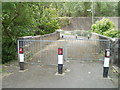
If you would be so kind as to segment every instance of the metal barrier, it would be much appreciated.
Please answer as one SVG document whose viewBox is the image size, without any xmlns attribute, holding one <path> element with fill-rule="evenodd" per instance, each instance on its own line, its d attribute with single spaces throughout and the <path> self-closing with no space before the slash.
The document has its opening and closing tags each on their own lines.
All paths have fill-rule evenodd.
<svg viewBox="0 0 120 90">
<path fill-rule="evenodd" d="M 80 39 L 71 39 L 67 38 L 65 39 L 66 43 L 66 48 L 67 52 L 66 50 L 67 53 L 65 57 L 68 59 L 66 60 L 81 60 L 79 61 L 84 60 L 100 60 L 104 61 L 104 54 L 106 53 L 104 53 L 106 49 L 110 49 L 110 41 L 108 40 L 101 39 L 103 40 L 86 39 L 84 38 L 85 39 L 81 39 L 78 37 Z"/>
<path fill-rule="evenodd" d="M 64 60 L 95 60 L 104 60 L 104 53 L 106 49 L 110 49 L 110 41 L 108 40 L 100 40 L 86 39 L 84 38 L 82 39 L 78 37 L 77 39 L 75 38 L 70 38 L 59 40 L 18 40 L 18 57 L 19 55 L 19 48 L 23 48 L 24 60 L 25 63 L 35 64 L 48 65 L 57 65 L 57 59 L 58 59 L 57 55 L 58 51 L 57 51 L 59 47 L 62 47 L 64 50 L 63 54 Z M 20 56 L 19 59 L 20 61 Z"/>
</svg>

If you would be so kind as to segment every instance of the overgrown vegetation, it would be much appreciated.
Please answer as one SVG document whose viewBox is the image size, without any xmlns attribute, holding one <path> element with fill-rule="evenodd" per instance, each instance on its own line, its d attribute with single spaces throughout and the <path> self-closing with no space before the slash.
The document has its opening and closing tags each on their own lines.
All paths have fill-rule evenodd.
<svg viewBox="0 0 120 90">
<path fill-rule="evenodd" d="M 16 55 L 17 41 L 17 37 L 25 36 L 30 35 L 36 35 L 40 34 L 41 35 L 54 32 L 55 30 L 59 28 L 58 18 L 58 14 L 56 8 L 53 7 L 52 3 L 48 6 L 44 6 L 47 4 L 41 3 L 24 3 L 26 2 L 6 3 L 6 2 L 2 4 L 3 13 L 2 14 L 2 26 L 3 24 L 2 31 L 2 48 L 2 63 L 9 62 L 7 61 L 15 60 Z"/>
<path fill-rule="evenodd" d="M 92 5 L 92 2 L 59 2 L 61 3 L 56 3 L 56 7 L 59 11 L 60 18 L 61 17 L 65 17 L 63 16 L 70 17 L 85 17 L 92 16 L 92 7 L 91 9 Z M 115 16 L 113 17 L 117 16 L 120 16 L 119 12 L 120 8 L 120 5 L 118 5 L 118 2 L 94 2 L 94 8 L 95 6 L 94 13 L 95 11 L 94 15 L 97 17 L 110 17 Z M 55 3 L 54 4 L 55 6 Z"/>
<path fill-rule="evenodd" d="M 104 31 L 104 35 L 109 37 L 116 38 L 120 38 L 120 30 L 116 30 L 112 29 L 113 30 L 109 30 L 105 32 Z"/>
<path fill-rule="evenodd" d="M 120 31 L 119 30 L 115 30 L 115 25 L 111 20 L 104 18 L 99 21 L 96 21 L 96 23 L 92 25 L 92 32 L 93 32 L 104 35 L 110 37 L 115 38 L 113 37 L 117 37 L 120 38 Z"/>
</svg>

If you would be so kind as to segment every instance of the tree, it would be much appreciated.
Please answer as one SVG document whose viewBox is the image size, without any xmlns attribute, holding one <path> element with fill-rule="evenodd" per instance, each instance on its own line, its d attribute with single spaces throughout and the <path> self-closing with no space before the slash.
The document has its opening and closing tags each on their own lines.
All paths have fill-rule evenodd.
<svg viewBox="0 0 120 90">
<path fill-rule="evenodd" d="M 17 37 L 25 36 L 30 35 L 34 35 L 50 33 L 54 32 L 59 26 L 57 18 L 57 10 L 53 7 L 51 3 L 47 3 L 47 4 L 43 2 L 44 3 L 40 3 L 28 2 L 30 3 L 22 2 L 4 2 L 2 5 L 2 24 L 3 25 L 2 30 L 3 35 L 2 36 L 2 41 L 3 39 L 2 46 L 3 47 L 2 54 L 2 63 L 9 62 L 7 61 L 15 60 L 16 54 L 17 41 Z"/>
<path fill-rule="evenodd" d="M 118 3 L 116 2 L 95 2 L 95 16 L 102 17 L 106 16 L 109 17 L 114 16 L 118 16 L 118 9 L 117 11 Z"/>
</svg>

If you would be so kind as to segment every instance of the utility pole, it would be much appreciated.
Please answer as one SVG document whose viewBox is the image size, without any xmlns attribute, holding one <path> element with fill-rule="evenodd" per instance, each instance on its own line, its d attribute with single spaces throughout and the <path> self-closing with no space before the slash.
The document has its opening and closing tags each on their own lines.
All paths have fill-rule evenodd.
<svg viewBox="0 0 120 90">
<path fill-rule="evenodd" d="M 92 0 L 92 24 L 94 24 L 94 0 Z"/>
</svg>

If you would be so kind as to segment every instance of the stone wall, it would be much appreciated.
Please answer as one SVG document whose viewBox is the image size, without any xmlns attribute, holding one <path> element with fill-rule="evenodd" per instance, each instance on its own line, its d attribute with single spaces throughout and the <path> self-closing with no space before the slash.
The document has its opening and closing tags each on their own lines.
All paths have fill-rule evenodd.
<svg viewBox="0 0 120 90">
<path fill-rule="evenodd" d="M 90 17 L 64 17 L 67 18 L 70 20 L 70 25 L 69 25 L 65 27 L 60 28 L 67 31 L 80 30 L 91 30 L 92 20 L 92 18 Z M 115 24 L 115 29 L 118 29 L 116 30 L 120 29 L 120 24 L 119 26 L 120 22 L 120 17 L 104 17 L 109 19 Z M 98 20 L 102 19 L 103 17 L 94 17 L 94 22 L 96 22 Z"/>
<path fill-rule="evenodd" d="M 22 47 L 24 51 L 25 60 L 29 60 L 33 58 L 35 55 L 37 53 L 41 50 L 45 48 L 43 47 L 47 47 L 46 46 L 51 44 L 53 42 L 49 42 L 50 39 L 51 40 L 55 40 L 53 41 L 60 39 L 60 33 L 56 31 L 56 32 L 48 34 L 43 35 L 31 36 L 20 37 L 17 39 L 22 41 L 18 41 L 20 42 L 19 43 L 19 47 Z M 35 40 L 43 40 L 43 41 L 34 41 Z M 27 40 L 31 40 L 32 41 L 27 41 Z M 44 41 L 44 40 L 47 40 L 49 41 L 45 41 Z M 23 42 L 22 40 L 24 40 Z"/>
<path fill-rule="evenodd" d="M 99 34 L 93 33 L 92 34 L 91 39 L 103 39 L 110 40 L 110 44 L 111 56 L 111 61 L 114 65 L 115 64 L 120 67 L 120 55 L 119 57 L 120 53 L 120 38 L 110 38 Z M 103 46 L 104 47 L 100 42 L 99 45 Z"/>
<path fill-rule="evenodd" d="M 56 31 L 56 32 L 48 34 L 42 35 L 33 36 L 29 36 L 19 37 L 18 40 L 30 40 L 28 39 L 33 40 L 58 40 L 60 37 L 60 33 Z"/>
</svg>

